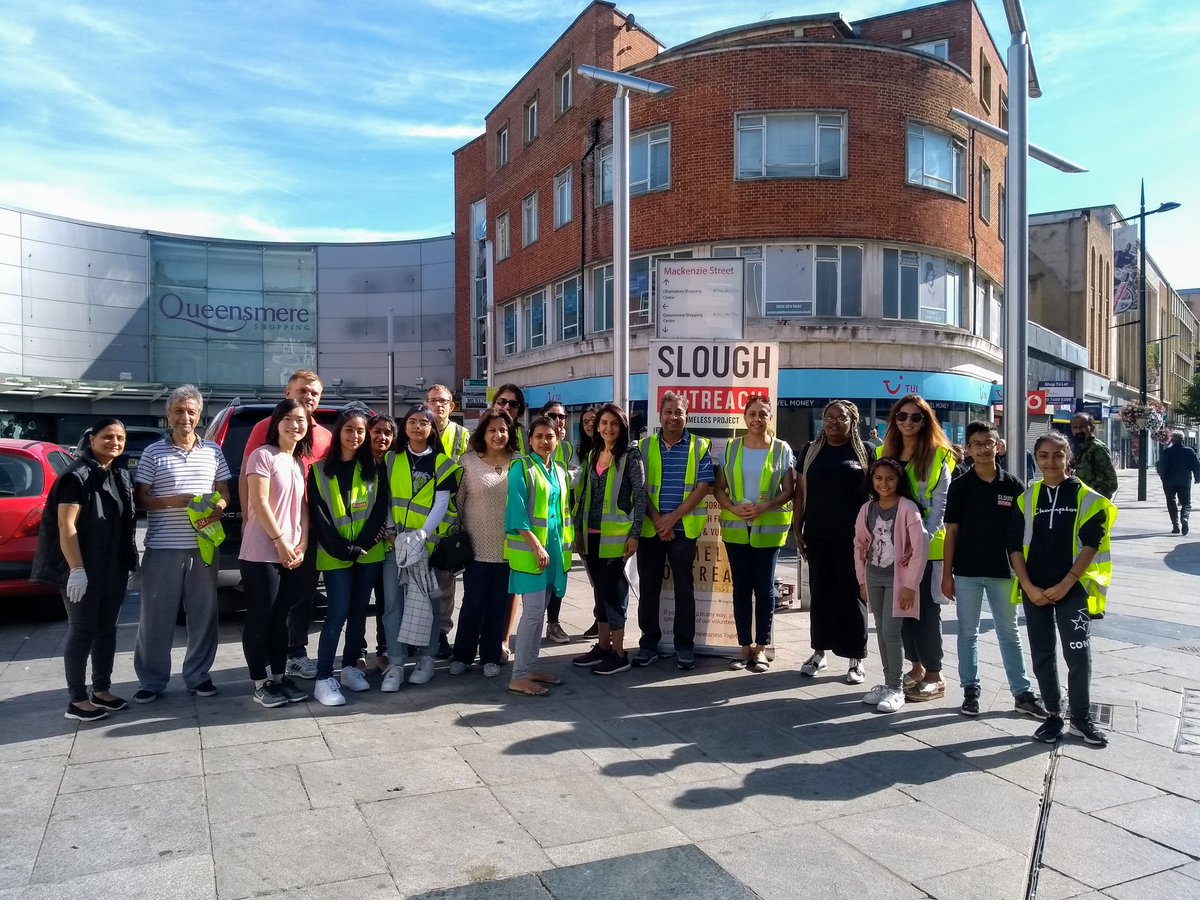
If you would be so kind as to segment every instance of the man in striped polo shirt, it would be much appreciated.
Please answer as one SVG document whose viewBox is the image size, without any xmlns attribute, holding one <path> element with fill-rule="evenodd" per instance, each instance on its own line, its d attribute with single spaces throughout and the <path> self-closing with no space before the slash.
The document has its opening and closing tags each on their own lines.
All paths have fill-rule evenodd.
<svg viewBox="0 0 1200 900">
<path fill-rule="evenodd" d="M 197 387 L 187 384 L 172 391 L 166 403 L 169 434 L 143 451 L 135 477 L 135 502 L 149 514 L 142 567 L 140 621 L 133 661 L 140 686 L 133 699 L 140 703 L 152 702 L 166 689 L 171 673 L 171 656 L 178 610 L 182 600 L 187 616 L 187 646 L 182 670 L 185 685 L 190 693 L 206 697 L 217 694 L 209 674 L 218 648 L 217 564 L 205 565 L 199 550 L 196 531 L 222 516 L 227 502 L 231 473 L 218 445 L 201 439 L 197 432 L 203 410 L 203 399 Z M 213 516 L 192 524 L 186 508 L 194 495 L 218 491 L 222 497 Z"/>
</svg>

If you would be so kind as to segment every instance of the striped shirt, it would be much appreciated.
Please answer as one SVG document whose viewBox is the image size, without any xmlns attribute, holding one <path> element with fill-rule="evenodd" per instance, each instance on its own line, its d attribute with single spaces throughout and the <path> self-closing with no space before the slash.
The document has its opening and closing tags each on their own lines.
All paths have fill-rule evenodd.
<svg viewBox="0 0 1200 900">
<path fill-rule="evenodd" d="M 659 432 L 659 442 L 662 482 L 658 495 L 657 508 L 660 515 L 672 512 L 682 505 L 685 499 L 684 490 L 691 434 L 685 429 L 680 439 L 669 448 Z M 713 464 L 710 455 L 706 453 L 697 459 L 697 484 L 713 484 L 715 479 Z M 682 522 L 678 522 L 675 529 L 680 534 L 683 530 Z"/>
<path fill-rule="evenodd" d="M 152 498 L 183 494 L 194 495 L 213 491 L 215 483 L 230 480 L 231 474 L 220 448 L 216 443 L 197 439 L 189 453 L 178 447 L 167 437 L 147 447 L 141 456 L 134 480 L 135 485 L 147 485 Z M 172 549 L 197 550 L 197 538 L 185 508 L 148 510 L 145 548 L 150 549 Z"/>
</svg>

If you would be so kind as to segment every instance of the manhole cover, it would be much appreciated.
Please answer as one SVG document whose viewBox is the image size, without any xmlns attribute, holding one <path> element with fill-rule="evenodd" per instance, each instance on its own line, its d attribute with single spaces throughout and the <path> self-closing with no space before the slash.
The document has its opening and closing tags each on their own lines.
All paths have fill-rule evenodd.
<svg viewBox="0 0 1200 900">
<path fill-rule="evenodd" d="M 1177 752 L 1200 756 L 1200 690 L 1187 687 L 1184 691 L 1180 723 L 1175 748 Z"/>
<path fill-rule="evenodd" d="M 1093 722 L 1098 726 L 1112 730 L 1114 726 L 1114 707 L 1112 704 L 1100 703 L 1090 703 L 1090 715 Z"/>
</svg>

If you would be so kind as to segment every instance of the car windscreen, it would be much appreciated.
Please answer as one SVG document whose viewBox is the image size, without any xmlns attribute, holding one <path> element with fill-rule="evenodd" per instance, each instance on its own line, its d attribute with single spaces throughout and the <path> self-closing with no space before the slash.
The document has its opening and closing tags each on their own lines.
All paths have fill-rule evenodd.
<svg viewBox="0 0 1200 900">
<path fill-rule="evenodd" d="M 29 457 L 0 451 L 0 497 L 33 497 L 40 496 L 45 485 L 42 467 L 36 460 Z"/>
</svg>

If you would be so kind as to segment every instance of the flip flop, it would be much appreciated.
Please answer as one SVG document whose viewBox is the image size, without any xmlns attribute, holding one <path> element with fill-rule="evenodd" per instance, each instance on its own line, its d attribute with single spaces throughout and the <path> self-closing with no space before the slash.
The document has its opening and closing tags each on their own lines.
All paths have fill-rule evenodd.
<svg viewBox="0 0 1200 900">
<path fill-rule="evenodd" d="M 535 672 L 528 676 L 530 680 L 540 684 L 555 686 L 559 686 L 563 684 L 563 680 L 558 676 L 551 673 Z"/>
<path fill-rule="evenodd" d="M 511 694 L 530 697 L 541 697 L 548 696 L 550 691 L 544 688 L 540 689 L 525 689 L 509 686 L 507 690 Z"/>
</svg>

